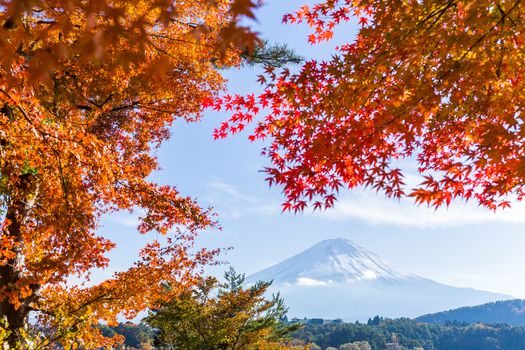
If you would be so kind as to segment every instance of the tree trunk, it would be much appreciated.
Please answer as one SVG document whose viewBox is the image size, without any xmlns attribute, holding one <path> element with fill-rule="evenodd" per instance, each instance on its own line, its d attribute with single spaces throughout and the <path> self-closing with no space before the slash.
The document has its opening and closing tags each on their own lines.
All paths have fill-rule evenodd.
<svg viewBox="0 0 525 350">
<path fill-rule="evenodd" d="M 17 288 L 17 283 L 21 280 L 23 272 L 23 249 L 24 241 L 22 231 L 22 224 L 30 208 L 30 205 L 27 200 L 33 186 L 34 180 L 34 176 L 30 174 L 19 175 L 20 181 L 16 193 L 12 193 L 11 201 L 8 206 L 5 218 L 8 223 L 7 227 L 0 234 L 4 235 L 15 244 L 14 249 L 14 257 L 7 260 L 5 264 L 0 266 L 0 290 L 3 290 L 4 294 L 18 293 Z M 26 328 L 30 309 L 29 304 L 35 296 L 29 296 L 28 298 L 20 299 L 20 305 L 15 305 L 10 302 L 8 298 L 0 299 L 0 318 L 6 318 L 10 334 L 7 340 L 10 349 L 16 349 L 23 346 L 23 341 L 20 336 L 22 330 Z"/>
<path fill-rule="evenodd" d="M 9 301 L 5 300 L 0 303 L 0 315 L 6 318 L 8 323 L 8 328 L 10 332 L 11 332 L 6 340 L 8 345 L 8 349 L 18 349 L 19 346 L 23 346 L 23 340 L 21 336 L 21 332 L 26 328 L 28 317 L 28 311 L 27 304 L 21 306 L 17 309 Z"/>
</svg>

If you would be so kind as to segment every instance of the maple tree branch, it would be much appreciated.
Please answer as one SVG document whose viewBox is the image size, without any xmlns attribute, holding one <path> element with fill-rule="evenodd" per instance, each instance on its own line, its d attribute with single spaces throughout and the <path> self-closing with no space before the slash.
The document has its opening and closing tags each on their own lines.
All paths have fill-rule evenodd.
<svg viewBox="0 0 525 350">
<path fill-rule="evenodd" d="M 146 34 L 152 37 L 153 37 L 161 39 L 165 39 L 169 40 L 173 42 L 177 42 L 186 44 L 190 44 L 209 48 L 213 48 L 213 46 L 208 44 L 205 44 L 188 40 L 182 39 L 160 34 L 152 33 L 147 32 Z"/>
<path fill-rule="evenodd" d="M 476 47 L 484 41 L 500 24 L 504 23 L 505 20 L 514 9 L 520 4 L 522 0 L 517 0 L 513 5 L 510 10 L 502 14 L 501 19 L 495 24 L 485 33 L 474 42 L 459 58 L 455 60 L 451 66 L 439 79 L 442 80 L 452 72 L 454 68 L 456 68 L 463 59 Z"/>
<path fill-rule="evenodd" d="M 430 30 L 439 20 L 443 16 L 445 12 L 455 4 L 456 0 L 451 0 L 441 8 L 435 10 L 429 14 L 426 18 L 419 22 L 403 36 L 399 38 L 394 40 L 394 42 L 398 42 L 406 40 L 409 36 L 422 26 L 428 21 L 433 18 L 437 15 L 438 16 L 426 30 Z M 367 96 L 361 104 L 360 108 L 358 109 L 358 113 L 361 112 L 378 88 L 376 87 L 371 90 Z M 399 61 L 395 66 L 391 68 L 389 73 L 382 76 L 378 84 L 379 86 L 389 75 L 389 74 L 396 70 L 404 61 Z M 391 52 L 389 50 L 385 50 L 377 56 L 381 57 Z M 377 51 L 382 47 L 378 47 L 377 49 L 372 50 L 371 54 Z"/>
<path fill-rule="evenodd" d="M 456 5 L 455 1 L 451 1 L 441 10 L 440 10 L 437 16 L 434 20 L 425 30 L 428 32 L 444 15 L 448 9 L 455 5 Z"/>
<path fill-rule="evenodd" d="M 58 23 L 54 20 L 40 20 L 35 23 L 37 24 L 43 24 L 54 25 Z"/>
<path fill-rule="evenodd" d="M 117 106 L 111 109 L 109 112 L 115 112 L 129 109 L 133 109 L 139 106 L 140 104 L 140 102 L 138 101 L 136 101 L 126 105 Z"/>
<path fill-rule="evenodd" d="M 437 18 L 431 23 L 429 27 L 426 28 L 427 31 L 431 29 L 442 17 L 446 12 L 446 11 L 456 4 L 456 0 L 450 0 L 444 6 L 433 11 L 425 18 L 419 22 L 401 38 L 399 38 L 399 42 L 404 40 L 414 32 L 418 30 L 421 27 L 428 21 L 437 16 Z"/>
<path fill-rule="evenodd" d="M 38 346 L 42 348 L 46 348 L 49 345 L 61 339 L 66 335 L 68 330 L 70 330 L 74 328 L 87 320 L 81 319 L 83 318 L 75 317 L 73 323 L 64 327 L 65 329 L 57 334 L 55 337 L 43 340 Z M 96 297 L 85 302 L 79 306 L 74 309 L 69 311 L 68 314 L 72 315 L 77 313 L 83 309 L 95 303 L 103 300 L 106 301 L 111 301 L 116 299 L 114 298 L 107 298 L 110 294 L 110 292 L 106 292 L 101 294 Z M 36 311 L 56 318 L 56 314 L 52 311 L 46 309 L 38 308 L 31 308 L 32 311 Z"/>
<path fill-rule="evenodd" d="M 64 326 L 62 330 L 58 331 L 55 336 L 51 338 L 45 338 L 37 345 L 36 349 L 45 349 L 57 341 L 65 337 L 68 332 L 69 331 L 73 329 L 82 323 L 84 323 L 86 320 L 79 318 L 75 318 L 73 322 L 65 327 Z M 51 316 L 55 316 L 53 313 Z"/>
<path fill-rule="evenodd" d="M 24 109 L 20 106 L 17 104 L 16 103 L 16 108 L 20 111 L 25 119 L 32 125 L 34 125 L 32 121 L 28 116 Z M 8 93 L 2 88 L 0 88 L 0 92 L 2 92 L 9 100 L 13 100 L 9 93 Z"/>
<path fill-rule="evenodd" d="M 457 59 L 454 63 L 443 75 L 439 77 L 439 82 L 433 86 L 434 90 L 440 82 L 442 82 L 445 77 L 452 72 L 453 68 L 461 61 L 478 45 L 493 31 L 497 28 L 498 25 L 502 24 L 509 15 L 519 4 L 522 0 L 517 0 L 513 5 L 510 10 L 503 14 L 501 19 L 495 24 L 483 35 L 474 42 L 464 54 Z M 354 148 L 353 154 L 361 150 L 362 147 L 374 137 L 382 130 L 396 121 L 408 110 L 408 106 L 406 109 L 395 115 L 385 123 L 381 125 L 381 127 L 377 128 L 373 131 L 362 141 Z M 359 110 L 360 112 L 369 99 L 377 89 L 376 87 L 367 97 Z M 417 105 L 418 104 L 422 103 L 426 97 L 421 96 L 417 101 Z M 383 81 L 385 77 L 383 77 L 381 81 Z"/>
<path fill-rule="evenodd" d="M 66 205 L 67 210 L 69 211 L 71 207 L 68 196 L 68 191 L 64 174 L 63 169 L 61 156 L 59 152 L 53 147 L 51 147 L 52 150 L 55 155 L 56 158 L 58 163 L 58 167 L 61 185 L 64 201 Z M 69 230 L 73 225 L 71 219 L 71 218 L 68 214 Z"/>
<path fill-rule="evenodd" d="M 184 22 L 175 18 L 171 18 L 170 20 L 172 23 L 176 23 L 184 25 L 194 29 L 198 27 L 199 25 L 199 24 L 191 22 Z"/>
<path fill-rule="evenodd" d="M 112 99 L 115 95 L 116 94 L 112 93 L 103 101 L 98 103 L 92 100 L 87 100 L 88 102 L 89 103 L 94 105 L 100 109 Z"/>
<path fill-rule="evenodd" d="M 111 301 L 115 299 L 116 298 L 110 298 L 111 293 L 110 292 L 106 292 L 101 294 L 96 297 L 85 302 L 76 308 L 70 311 L 71 312 L 68 313 L 73 314 L 77 313 L 86 307 L 87 307 L 97 302 L 105 300 L 106 301 Z"/>
<path fill-rule="evenodd" d="M 47 136 L 58 140 L 64 140 L 76 143 L 80 143 L 78 140 L 66 138 L 65 139 L 42 130 L 33 122 L 26 112 L 19 104 L 15 104 L 16 109 L 21 113 L 23 117 L 36 131 L 42 135 L 45 140 Z M 4 94 L 8 99 L 13 100 L 12 98 L 4 89 L 0 88 L 0 92 Z"/>
<path fill-rule="evenodd" d="M 406 40 L 411 34 L 415 32 L 428 21 L 435 17 L 437 15 L 438 17 L 430 26 L 426 28 L 427 31 L 431 29 L 439 20 L 443 16 L 445 12 L 455 4 L 457 0 L 450 0 L 441 8 L 437 9 L 433 11 L 422 20 L 409 30 L 403 35 L 393 39 L 392 42 L 394 43 L 398 43 Z M 381 50 L 384 47 L 381 45 L 370 51 L 370 54 L 373 54 Z M 377 57 L 378 58 L 390 53 L 389 49 L 384 51 L 378 54 Z"/>
<path fill-rule="evenodd" d="M 177 58 L 165 50 L 159 47 L 152 42 L 150 40 L 150 45 L 156 50 L 161 53 L 164 54 L 173 59 L 175 59 Z"/>
<path fill-rule="evenodd" d="M 138 105 L 137 106 L 137 107 L 142 108 L 148 110 L 150 110 L 163 113 L 172 114 L 178 113 L 178 111 L 174 110 L 168 110 L 154 107 L 150 107 L 142 104 Z"/>
</svg>

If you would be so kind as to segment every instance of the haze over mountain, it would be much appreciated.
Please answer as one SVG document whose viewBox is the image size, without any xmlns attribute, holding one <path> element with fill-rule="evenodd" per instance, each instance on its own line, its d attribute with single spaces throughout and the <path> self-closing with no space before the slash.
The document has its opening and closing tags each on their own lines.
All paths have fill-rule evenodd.
<svg viewBox="0 0 525 350">
<path fill-rule="evenodd" d="M 501 323 L 507 323 L 514 326 L 525 326 L 525 300 L 516 299 L 512 300 L 501 301 L 468 307 L 463 307 L 455 309 L 421 316 L 415 319 L 420 322 L 442 324 L 448 322 L 454 322 L 454 321 L 472 324 L 473 323 L 488 323 L 492 324 Z"/>
<path fill-rule="evenodd" d="M 272 292 L 279 291 L 290 308 L 289 317 L 298 317 L 334 319 L 340 318 L 346 321 L 366 321 L 370 316 L 378 315 L 389 317 L 414 317 L 424 314 L 464 306 L 476 305 L 492 301 L 511 299 L 511 296 L 466 288 L 453 287 L 402 271 L 392 266 L 375 254 L 345 239 L 339 238 L 323 241 L 300 253 L 273 266 L 247 277 L 247 283 L 253 283 L 259 280 L 268 281 L 273 280 Z"/>
</svg>

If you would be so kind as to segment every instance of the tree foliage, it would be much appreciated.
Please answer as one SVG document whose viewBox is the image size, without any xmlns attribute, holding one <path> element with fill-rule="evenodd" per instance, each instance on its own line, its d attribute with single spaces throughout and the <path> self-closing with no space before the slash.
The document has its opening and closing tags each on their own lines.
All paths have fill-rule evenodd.
<svg viewBox="0 0 525 350">
<path fill-rule="evenodd" d="M 267 170 L 269 183 L 283 186 L 285 197 L 284 210 L 301 210 L 311 203 L 316 208 L 331 207 L 339 189 L 366 186 L 382 191 L 389 197 L 413 197 L 416 203 L 424 203 L 437 207 L 448 204 L 455 198 L 472 199 L 490 209 L 509 206 L 512 200 L 521 200 L 525 192 L 525 169 L 524 76 L 525 4 L 519 0 L 379 1 L 328 0 L 286 15 L 283 20 L 288 23 L 307 23 L 313 31 L 308 40 L 313 44 L 331 39 L 339 24 L 350 22 L 360 27 L 355 40 L 340 45 L 329 60 L 305 62 L 298 72 L 269 68 L 260 80 L 265 89 L 261 95 L 226 96 L 209 104 L 217 109 L 233 110 L 233 117 L 216 130 L 216 138 L 240 131 L 259 114 L 262 114 L 251 140 L 270 138 L 271 144 L 263 151 L 272 161 Z M 413 160 L 423 181 L 415 188 L 407 188 L 403 178 L 408 168 L 400 167 L 404 159 Z"/>
<path fill-rule="evenodd" d="M 208 251 L 190 252 L 196 232 L 215 223 L 209 212 L 174 187 L 152 183 L 147 179 L 159 167 L 153 151 L 170 136 L 169 127 L 176 118 L 192 121 L 200 119 L 203 100 L 213 98 L 225 85 L 218 68 L 240 65 L 244 50 L 251 51 L 259 43 L 253 32 L 237 24 L 241 17 L 252 17 L 256 4 L 250 0 L 177 1 L 155 0 L 100 0 L 86 1 L 52 0 L 23 1 L 1 0 L 0 5 L 0 193 L 0 316 L 6 320 L 5 332 L 10 348 L 22 347 L 29 312 L 33 312 L 48 336 L 33 341 L 33 348 L 50 347 L 52 342 L 67 347 L 93 348 L 113 343 L 115 339 L 104 339 L 93 324 L 100 322 L 115 323 L 119 314 L 132 318 L 164 297 L 169 297 L 193 280 L 193 275 L 216 254 Z M 132 267 L 99 284 L 71 285 L 71 277 L 84 279 L 92 269 L 108 267 L 106 254 L 115 245 L 100 233 L 99 220 L 102 215 L 120 210 L 133 211 L 137 209 L 142 213 L 138 229 L 143 234 L 157 232 L 169 236 L 146 245 Z M 174 287 L 170 296 L 161 286 L 161 281 Z"/>
<path fill-rule="evenodd" d="M 339 350 L 372 350 L 371 346 L 370 345 L 367 341 L 358 341 L 360 342 L 347 343 L 340 345 Z"/>
<path fill-rule="evenodd" d="M 351 348 L 360 348 L 376 350 L 382 350 L 386 348 L 386 344 L 392 343 L 393 333 L 402 349 L 433 349 L 454 350 L 458 349 L 467 350 L 495 349 L 517 350 L 525 347 L 525 327 L 514 327 L 504 324 L 479 324 L 466 325 L 454 324 L 442 325 L 428 324 L 404 318 L 400 319 L 382 319 L 380 324 L 351 323 L 314 325 L 307 324 L 292 336 L 307 342 L 314 342 L 324 349 L 329 346 L 341 349 L 348 347 L 347 343 L 353 343 Z"/>
<path fill-rule="evenodd" d="M 151 312 L 146 321 L 149 325 L 158 330 L 159 345 L 174 349 L 197 350 L 203 349 L 216 350 L 267 350 L 290 349 L 281 343 L 286 335 L 298 327 L 284 325 L 280 322 L 284 317 L 287 311 L 281 298 L 277 295 L 270 299 L 265 296 L 270 283 L 264 282 L 259 282 L 250 287 L 243 286 L 244 280 L 244 275 L 239 275 L 232 269 L 225 273 L 225 282 L 221 283 L 214 277 L 203 278 L 196 287 L 190 288 Z"/>
<path fill-rule="evenodd" d="M 505 323 L 515 326 L 525 326 L 525 300 L 515 299 L 517 300 L 510 300 L 498 301 L 475 306 L 468 306 L 441 312 L 423 315 L 415 319 L 420 322 L 443 324 L 453 322 L 460 324 L 486 323 L 490 324 Z"/>
<path fill-rule="evenodd" d="M 292 64 L 300 64 L 305 59 L 289 49 L 287 45 L 283 44 L 273 44 L 263 40 L 260 44 L 256 45 L 253 51 L 251 52 L 246 51 L 242 56 L 245 60 L 247 64 L 252 66 L 257 65 L 262 65 L 279 68 Z"/>
<path fill-rule="evenodd" d="M 99 327 L 104 336 L 109 337 L 113 337 L 117 334 L 122 336 L 125 339 L 122 345 L 131 349 L 145 349 L 153 347 L 154 331 L 148 326 L 143 323 L 135 324 L 129 321 L 124 323 L 121 323 L 115 326 L 101 325 Z"/>
</svg>

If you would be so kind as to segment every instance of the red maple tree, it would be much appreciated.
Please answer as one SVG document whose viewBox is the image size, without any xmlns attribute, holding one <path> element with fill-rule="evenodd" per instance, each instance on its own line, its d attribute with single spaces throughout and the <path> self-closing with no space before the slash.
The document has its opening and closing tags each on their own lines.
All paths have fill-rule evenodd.
<svg viewBox="0 0 525 350">
<path fill-rule="evenodd" d="M 320 2 L 311 7 L 305 6 L 296 12 L 283 16 L 286 23 L 306 23 L 314 30 L 308 40 L 313 44 L 330 39 L 340 23 L 351 22 L 360 27 L 357 36 L 350 42 L 339 46 L 330 60 L 307 60 L 298 72 L 268 70 L 259 78 L 265 90 L 260 95 L 225 96 L 209 104 L 214 108 L 234 111 L 232 117 L 216 130 L 215 137 L 220 138 L 243 129 L 257 117 L 257 125 L 251 140 L 268 138 L 271 144 L 263 152 L 272 162 L 266 170 L 269 183 L 283 186 L 285 197 L 284 210 L 302 210 L 311 202 L 315 208 L 331 207 L 340 189 L 366 186 L 382 191 L 389 197 L 413 197 L 415 201 L 437 207 L 449 204 L 453 198 L 474 199 L 481 205 L 491 209 L 509 206 L 512 200 L 521 200 L 525 193 L 525 59 L 525 4 L 518 0 L 426 1 L 330 0 Z M 424 181 L 412 190 L 404 185 L 403 176 L 406 170 L 395 165 L 404 159 L 414 160 Z"/>
</svg>

